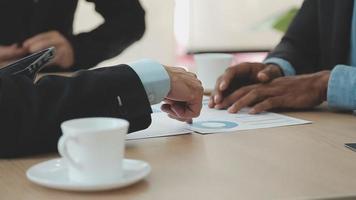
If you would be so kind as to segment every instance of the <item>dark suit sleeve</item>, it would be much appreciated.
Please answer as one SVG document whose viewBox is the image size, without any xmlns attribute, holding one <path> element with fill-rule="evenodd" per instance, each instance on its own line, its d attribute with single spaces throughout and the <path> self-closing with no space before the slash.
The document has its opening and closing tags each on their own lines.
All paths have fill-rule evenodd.
<svg viewBox="0 0 356 200">
<path fill-rule="evenodd" d="M 120 53 L 130 45 L 142 37 L 145 29 L 145 13 L 138 0 L 89 0 L 87 1 L 95 3 L 95 10 L 105 19 L 104 23 L 92 31 L 68 37 L 69 41 L 70 40 L 75 52 L 75 60 L 74 69 L 78 69 L 92 67 L 104 60 L 114 57 Z"/>
<path fill-rule="evenodd" d="M 22 76 L 0 76 L 0 126 L 1 130 L 0 149 L 0 157 L 14 157 L 56 151 L 57 141 L 61 134 L 60 127 L 60 123 L 69 119 L 85 117 L 117 117 L 127 119 L 130 123 L 130 131 L 140 130 L 148 127 L 151 121 L 150 115 L 152 111 L 143 86 L 137 74 L 128 66 L 122 65 L 123 66 L 98 69 L 90 71 L 82 71 L 72 77 L 50 76 L 46 76 L 42 78 L 35 84 L 29 78 Z M 123 104 L 119 105 L 118 96 Z"/>
<path fill-rule="evenodd" d="M 297 74 L 305 73 L 309 73 L 314 71 L 313 67 L 317 67 L 320 54 L 319 47 L 318 19 L 318 1 L 314 0 L 307 0 L 303 3 L 302 7 L 290 25 L 288 30 L 280 42 L 273 51 L 269 54 L 268 58 L 275 57 L 284 59 L 290 62 L 295 69 Z"/>
</svg>

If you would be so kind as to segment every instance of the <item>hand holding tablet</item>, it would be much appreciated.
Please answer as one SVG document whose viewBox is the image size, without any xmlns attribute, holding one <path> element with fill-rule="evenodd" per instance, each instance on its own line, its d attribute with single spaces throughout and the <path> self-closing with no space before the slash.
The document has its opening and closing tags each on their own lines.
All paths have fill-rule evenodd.
<svg viewBox="0 0 356 200">
<path fill-rule="evenodd" d="M 30 55 L 14 62 L 0 69 L 0 76 L 5 75 L 23 75 L 27 76 L 32 79 L 35 80 L 37 73 L 54 57 L 55 51 L 54 47 L 49 48 L 36 53 Z"/>
</svg>

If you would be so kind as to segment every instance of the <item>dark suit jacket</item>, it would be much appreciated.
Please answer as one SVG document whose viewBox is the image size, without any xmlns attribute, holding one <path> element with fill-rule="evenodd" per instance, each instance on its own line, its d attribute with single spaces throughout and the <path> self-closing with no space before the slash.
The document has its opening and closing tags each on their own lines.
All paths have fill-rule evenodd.
<svg viewBox="0 0 356 200">
<path fill-rule="evenodd" d="M 354 0 L 305 0 L 301 9 L 291 24 L 287 32 L 278 45 L 269 55 L 268 57 L 278 57 L 289 61 L 296 70 L 297 74 L 306 73 L 310 73 L 322 70 L 329 70 L 338 64 L 349 64 L 350 43 L 353 7 Z"/>
<path fill-rule="evenodd" d="M 60 123 L 69 119 L 85 117 L 117 117 L 127 119 L 130 123 L 130 131 L 140 130 L 148 127 L 151 121 L 150 115 L 152 111 L 143 86 L 138 76 L 129 66 L 123 65 L 117 67 L 105 68 L 89 71 L 82 71 L 77 73 L 74 77 L 46 76 L 40 79 L 35 85 L 31 79 L 24 76 L 0 76 L 0 153 L 0 157 L 12 157 L 56 151 L 57 141 L 61 134 L 60 127 Z M 122 106 L 118 104 L 118 96 L 121 98 Z"/>
<path fill-rule="evenodd" d="M 76 35 L 73 34 L 73 19 L 77 6 L 78 0 L 0 0 L 0 24 L 1 28 L 0 35 L 0 45 L 9 45 L 15 43 L 20 43 L 34 35 L 52 30 L 56 30 L 63 34 L 71 43 L 74 49 L 75 55 L 75 61 L 73 70 L 92 67 L 102 61 L 117 55 L 134 42 L 141 38 L 145 29 L 144 12 L 138 0 L 86 0 L 95 4 L 95 10 L 103 16 L 105 22 L 95 29 L 89 32 Z"/>
</svg>

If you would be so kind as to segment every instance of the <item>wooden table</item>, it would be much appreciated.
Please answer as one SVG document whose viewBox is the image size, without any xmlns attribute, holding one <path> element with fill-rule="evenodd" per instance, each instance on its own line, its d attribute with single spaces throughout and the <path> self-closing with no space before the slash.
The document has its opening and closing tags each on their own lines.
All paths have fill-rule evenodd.
<svg viewBox="0 0 356 200">
<path fill-rule="evenodd" d="M 25 173 L 28 168 L 35 164 L 58 156 L 51 155 L 11 160 L 0 160 L 0 199 L 9 200 L 40 200 L 44 199 L 59 200 L 67 199 L 74 200 L 80 199 L 87 200 L 95 199 L 114 200 L 122 199 L 169 200 L 202 199 L 234 200 L 241 199 L 322 199 L 326 198 L 337 199 L 356 199 L 356 153 L 344 147 L 344 143 L 351 142 L 356 142 L 356 116 L 349 113 L 335 113 L 329 112 L 325 109 L 318 109 L 311 111 L 283 113 L 293 116 L 313 121 L 313 124 L 307 125 L 255 130 L 202 136 L 197 134 L 165 138 L 161 138 L 133 141 L 128 142 L 126 156 L 130 158 L 146 160 L 152 165 L 153 171 L 145 180 L 127 188 L 105 192 L 89 193 L 68 192 L 49 189 L 33 184 L 26 179 Z"/>
</svg>

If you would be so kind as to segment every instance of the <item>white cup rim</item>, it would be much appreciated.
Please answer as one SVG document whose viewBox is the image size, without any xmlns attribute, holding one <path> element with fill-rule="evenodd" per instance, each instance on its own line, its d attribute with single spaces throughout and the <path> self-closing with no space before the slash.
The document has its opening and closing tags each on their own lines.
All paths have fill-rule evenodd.
<svg viewBox="0 0 356 200">
<path fill-rule="evenodd" d="M 89 117 L 85 118 L 80 118 L 68 120 L 61 123 L 61 127 L 63 134 L 67 134 L 65 130 L 71 130 L 79 134 L 85 132 L 85 133 L 89 133 L 105 131 L 111 131 L 119 129 L 128 127 L 129 126 L 129 122 L 127 120 L 118 118 L 104 117 Z M 97 126 L 98 122 L 100 125 L 100 122 L 104 123 L 105 121 L 106 125 L 107 126 Z M 84 122 L 87 126 L 85 127 L 83 126 Z"/>
<path fill-rule="evenodd" d="M 197 54 L 194 54 L 194 57 L 200 59 L 231 59 L 235 56 L 234 55 L 226 53 L 201 53 Z"/>
</svg>

